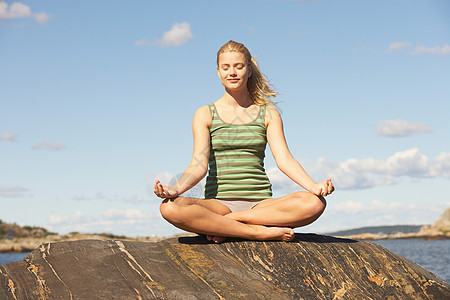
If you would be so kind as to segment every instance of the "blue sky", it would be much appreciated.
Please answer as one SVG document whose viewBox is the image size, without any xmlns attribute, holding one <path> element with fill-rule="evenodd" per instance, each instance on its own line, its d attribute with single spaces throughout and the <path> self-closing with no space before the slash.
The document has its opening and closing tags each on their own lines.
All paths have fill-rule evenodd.
<svg viewBox="0 0 450 300">
<path fill-rule="evenodd" d="M 278 108 L 282 114 L 288 143 L 291 151 L 316 181 L 331 177 L 336 185 L 336 192 L 328 198 L 328 206 L 324 214 L 316 223 L 295 231 L 324 232 L 363 226 L 397 224 L 425 224 L 434 222 L 450 203 L 450 1 L 332 1 L 206 1 L 0 1 L 0 220 L 22 224 L 42 226 L 57 232 L 106 232 L 131 235 L 169 235 L 180 232 L 159 217 L 159 200 L 152 195 L 152 185 L 155 177 L 168 184 L 189 165 L 192 148 L 191 122 L 196 109 L 221 97 L 224 91 L 216 75 L 215 55 L 220 46 L 231 39 L 244 43 L 258 60 L 263 71 L 280 94 Z M 296 191 L 297 187 L 279 172 L 268 148 L 266 166 L 276 196 Z"/>
</svg>

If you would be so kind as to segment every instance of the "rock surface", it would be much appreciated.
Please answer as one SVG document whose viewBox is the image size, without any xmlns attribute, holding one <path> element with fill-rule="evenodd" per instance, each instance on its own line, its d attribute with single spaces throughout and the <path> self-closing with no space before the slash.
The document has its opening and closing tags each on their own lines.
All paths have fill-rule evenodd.
<svg viewBox="0 0 450 300">
<path fill-rule="evenodd" d="M 296 234 L 294 241 L 288 243 L 235 240 L 219 244 L 211 244 L 202 236 L 192 236 L 173 238 L 156 242 L 149 242 L 85 240 L 44 244 L 29 254 L 24 260 L 0 266 L 0 299 L 450 299 L 450 285 L 418 265 L 375 244 L 312 234 Z"/>
</svg>

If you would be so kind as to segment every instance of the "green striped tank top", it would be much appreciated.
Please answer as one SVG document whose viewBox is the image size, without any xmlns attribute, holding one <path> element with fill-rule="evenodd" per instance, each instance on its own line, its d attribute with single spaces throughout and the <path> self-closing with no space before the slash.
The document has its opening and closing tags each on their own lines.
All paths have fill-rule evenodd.
<svg viewBox="0 0 450 300">
<path fill-rule="evenodd" d="M 224 122 L 220 117 L 214 104 L 209 105 L 212 118 L 210 130 L 210 141 L 209 172 L 206 179 L 205 190 L 205 198 L 247 200 L 260 200 L 267 199 L 272 197 L 271 185 L 265 171 L 264 166 L 265 149 L 267 143 L 265 121 L 264 122 L 265 106 L 260 106 L 260 110 L 258 115 L 252 122 L 244 124 L 232 124 Z"/>
</svg>

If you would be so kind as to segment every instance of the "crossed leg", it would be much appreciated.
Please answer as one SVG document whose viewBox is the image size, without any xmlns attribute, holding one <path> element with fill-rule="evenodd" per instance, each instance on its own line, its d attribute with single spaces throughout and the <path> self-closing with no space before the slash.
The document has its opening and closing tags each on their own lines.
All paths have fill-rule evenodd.
<svg viewBox="0 0 450 300">
<path fill-rule="evenodd" d="M 298 191 L 278 198 L 266 199 L 251 209 L 228 213 L 226 217 L 248 224 L 259 224 L 269 226 L 274 226 L 294 228 L 305 226 L 317 220 L 323 212 L 326 206 L 326 202 L 325 198 L 317 196 L 309 192 Z M 226 237 L 217 236 L 213 236 L 209 239 L 218 242 L 223 242 Z"/>
<path fill-rule="evenodd" d="M 172 224 L 181 229 L 192 232 L 208 235 L 212 237 L 236 237 L 254 240 L 275 240 L 288 241 L 292 239 L 294 235 L 292 228 L 286 227 L 270 227 L 259 224 L 248 224 L 223 216 L 231 212 L 228 208 L 215 199 L 200 199 L 185 197 L 178 197 L 171 199 L 167 199 L 162 202 L 160 206 L 160 210 L 163 217 Z M 221 240 L 215 240 L 217 243 Z"/>
<path fill-rule="evenodd" d="M 323 212 L 326 206 L 326 202 L 325 198 L 317 196 L 309 192 L 298 191 L 278 198 L 266 199 L 251 209 L 242 211 L 234 212 L 227 214 L 227 217 L 249 224 L 259 224 L 271 226 L 279 226 L 295 228 L 305 226 L 317 220 Z"/>
<path fill-rule="evenodd" d="M 257 240 L 277 240 L 288 241 L 292 239 L 294 235 L 292 228 L 304 226 L 313 222 L 322 214 L 326 205 L 325 199 L 314 195 L 308 192 L 297 192 L 278 198 L 264 200 L 252 209 L 232 213 L 225 205 L 214 199 L 200 199 L 185 197 L 177 197 L 173 199 L 166 199 L 161 203 L 160 210 L 163 217 L 175 226 L 184 230 L 201 234 L 206 234 L 211 241 L 220 242 L 227 237 L 236 237 Z"/>
</svg>

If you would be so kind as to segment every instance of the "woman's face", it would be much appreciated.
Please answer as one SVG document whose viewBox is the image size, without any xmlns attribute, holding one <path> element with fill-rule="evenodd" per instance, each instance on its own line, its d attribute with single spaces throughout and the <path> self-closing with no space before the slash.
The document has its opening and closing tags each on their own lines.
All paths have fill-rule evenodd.
<svg viewBox="0 0 450 300">
<path fill-rule="evenodd" d="M 218 75 L 222 83 L 226 89 L 232 90 L 247 89 L 247 83 L 248 79 L 251 75 L 251 70 L 246 61 L 244 54 L 234 51 L 232 52 L 225 52 L 219 55 L 218 68 L 217 66 Z"/>
</svg>

